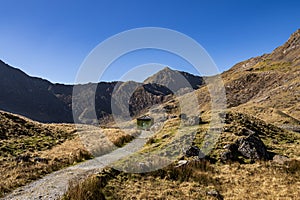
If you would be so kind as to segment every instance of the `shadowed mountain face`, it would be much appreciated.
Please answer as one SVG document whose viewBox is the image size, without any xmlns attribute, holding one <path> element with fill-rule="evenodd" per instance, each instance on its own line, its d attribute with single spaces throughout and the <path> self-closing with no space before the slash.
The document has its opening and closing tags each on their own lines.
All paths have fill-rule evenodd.
<svg viewBox="0 0 300 200">
<path fill-rule="evenodd" d="M 73 122 L 72 105 L 72 94 L 74 86 L 72 85 L 54 84 L 46 80 L 29 76 L 20 70 L 12 67 L 11 67 L 0 60 L 0 110 L 4 110 L 10 112 L 22 115 L 41 122 Z M 133 82 L 108 82 L 101 82 L 97 84 L 90 83 L 76 86 L 79 92 L 73 98 L 79 99 L 76 105 L 74 106 L 78 122 L 87 123 L 95 123 L 99 120 L 108 119 L 112 112 L 111 105 L 111 98 L 115 87 L 118 83 L 118 88 L 114 91 L 118 95 L 128 96 L 129 106 L 121 106 L 119 110 L 129 109 L 130 117 L 140 113 L 145 109 L 151 106 L 165 101 L 169 99 L 173 92 L 166 87 L 176 83 L 176 80 L 165 73 L 164 69 L 153 76 L 156 77 L 161 77 L 164 81 L 162 85 L 150 82 L 145 84 Z M 181 72 L 191 84 L 193 88 L 197 88 L 202 82 L 202 78 L 183 72 Z M 130 94 L 126 94 L 126 86 L 134 85 L 134 92 Z M 91 108 L 90 100 L 86 99 L 95 99 L 95 106 Z M 179 73 L 168 69 L 168 73 Z M 96 110 L 97 119 L 95 119 L 94 110 Z"/>
<path fill-rule="evenodd" d="M 0 61 L 0 109 L 14 113 L 20 114 L 31 118 L 32 119 L 45 122 L 72 122 L 72 116 L 70 110 L 70 108 L 66 102 L 69 100 L 63 98 L 63 96 L 60 96 L 60 93 L 65 95 L 72 92 L 72 86 L 55 85 L 45 80 L 38 78 L 34 78 L 30 77 L 21 71 L 17 69 L 11 67 Z"/>
</svg>

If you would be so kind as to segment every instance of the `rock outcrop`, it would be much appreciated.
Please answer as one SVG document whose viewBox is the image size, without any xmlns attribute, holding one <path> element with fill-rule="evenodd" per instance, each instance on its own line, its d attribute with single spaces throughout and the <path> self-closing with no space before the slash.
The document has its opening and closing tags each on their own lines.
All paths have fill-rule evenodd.
<svg viewBox="0 0 300 200">
<path fill-rule="evenodd" d="M 250 135 L 246 137 L 242 137 L 236 140 L 236 142 L 225 146 L 226 151 L 222 152 L 220 156 L 221 160 L 225 162 L 230 161 L 242 161 L 241 157 L 244 159 L 248 159 L 252 162 L 258 160 L 267 160 L 271 159 L 271 157 L 265 145 L 259 137 L 257 137 L 253 134 Z"/>
</svg>

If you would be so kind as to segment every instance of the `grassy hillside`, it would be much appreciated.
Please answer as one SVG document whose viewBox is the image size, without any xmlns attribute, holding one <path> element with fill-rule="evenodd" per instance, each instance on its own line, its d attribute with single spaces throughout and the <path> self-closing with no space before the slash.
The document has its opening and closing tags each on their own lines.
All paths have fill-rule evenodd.
<svg viewBox="0 0 300 200">
<path fill-rule="evenodd" d="M 86 125 L 82 125 L 62 124 L 44 124 L 36 122 L 20 116 L 0 111 L 0 173 L 1 177 L 0 184 L 0 197 L 16 188 L 22 186 L 47 174 L 67 166 L 72 165 L 93 157 L 86 149 L 85 145 L 83 145 L 81 135 L 99 131 L 97 127 Z M 134 131 L 131 136 L 115 128 L 102 128 L 106 137 L 101 139 L 102 154 L 115 147 L 112 145 L 121 146 L 133 139 Z"/>
<path fill-rule="evenodd" d="M 254 117 L 235 112 L 228 112 L 226 116 L 226 124 L 219 138 L 216 146 L 210 154 L 204 159 L 198 159 L 194 157 L 178 157 L 177 160 L 182 159 L 189 160 L 188 164 L 178 167 L 176 161 L 162 169 L 151 172 L 139 174 L 133 174 L 121 172 L 110 168 L 105 170 L 101 173 L 93 176 L 81 183 L 72 182 L 69 190 L 63 199 L 224 199 L 266 199 L 283 198 L 296 199 L 300 194 L 298 189 L 300 185 L 299 181 L 300 175 L 300 135 L 295 133 L 283 130 Z M 266 146 L 267 150 L 272 156 L 277 155 L 281 155 L 289 158 L 282 163 L 275 160 L 258 160 L 251 162 L 248 158 L 242 157 L 235 161 L 223 162 L 220 157 L 224 151 L 224 146 L 233 143 L 239 139 L 247 136 L 249 134 L 253 134 L 262 140 Z M 150 139 L 148 143 L 141 152 L 155 151 L 159 149 L 164 148 L 164 144 L 171 143 L 175 135 L 174 130 L 179 119 L 171 119 L 166 122 L 164 127 L 154 138 Z M 207 133 L 207 124 L 203 124 L 198 126 L 187 127 L 181 131 L 193 130 L 197 132 L 196 136 L 194 140 L 194 145 L 201 147 L 204 138 Z M 181 148 L 177 146 L 177 150 Z"/>
<path fill-rule="evenodd" d="M 84 149 L 75 135 L 74 127 L 70 125 L 46 125 L 35 122 L 22 117 L 4 112 L 0 112 L 0 150 L 0 173 L 2 178 L 0 181 L 0 196 L 1 196 L 15 188 L 21 186 L 46 174 L 78 161 L 79 161 L 89 158 L 90 156 Z M 73 155 L 69 156 L 70 152 Z"/>
<path fill-rule="evenodd" d="M 300 68 L 299 58 L 300 52 L 300 29 L 293 34 L 285 44 L 275 49 L 272 53 L 250 59 L 237 64 L 227 71 L 221 74 L 226 93 L 227 106 L 233 110 L 255 116 L 267 122 L 289 130 L 300 131 L 300 92 L 300 82 L 299 84 Z M 207 87 L 203 87 L 197 90 L 200 107 L 204 111 L 209 111 L 211 98 L 209 93 Z"/>
</svg>

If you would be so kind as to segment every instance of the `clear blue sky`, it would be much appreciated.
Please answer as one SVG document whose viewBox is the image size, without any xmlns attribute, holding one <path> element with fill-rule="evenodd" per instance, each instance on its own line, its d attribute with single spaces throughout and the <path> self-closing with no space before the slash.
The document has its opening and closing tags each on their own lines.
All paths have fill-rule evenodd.
<svg viewBox="0 0 300 200">
<path fill-rule="evenodd" d="M 102 41 L 115 34 L 129 29 L 141 27 L 162 27 L 172 29 L 183 33 L 193 38 L 204 47 L 211 56 L 221 71 L 228 69 L 236 63 L 243 60 L 269 52 L 286 41 L 292 32 L 300 27 L 300 1 L 282 0 L 209 0 L 205 1 L 199 0 L 117 0 L 102 0 L 94 1 L 72 0 L 0 0 L 1 9 L 0 16 L 0 59 L 9 64 L 22 70 L 31 75 L 45 78 L 53 82 L 68 83 L 73 83 L 80 65 L 91 50 Z M 149 52 L 140 52 L 126 58 L 106 74 L 104 80 L 118 79 L 127 69 L 131 65 L 139 65 L 150 62 L 164 63 L 176 69 L 194 72 L 184 62 L 164 53 L 147 51 Z"/>
</svg>

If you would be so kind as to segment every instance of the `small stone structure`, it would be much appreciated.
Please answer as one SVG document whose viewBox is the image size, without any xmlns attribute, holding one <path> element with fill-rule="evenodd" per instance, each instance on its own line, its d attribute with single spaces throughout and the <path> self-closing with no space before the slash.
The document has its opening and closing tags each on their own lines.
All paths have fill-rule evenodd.
<svg viewBox="0 0 300 200">
<path fill-rule="evenodd" d="M 147 115 L 137 118 L 137 128 L 140 129 L 146 130 L 150 130 L 150 128 L 154 123 L 154 119 L 151 117 Z"/>
</svg>

